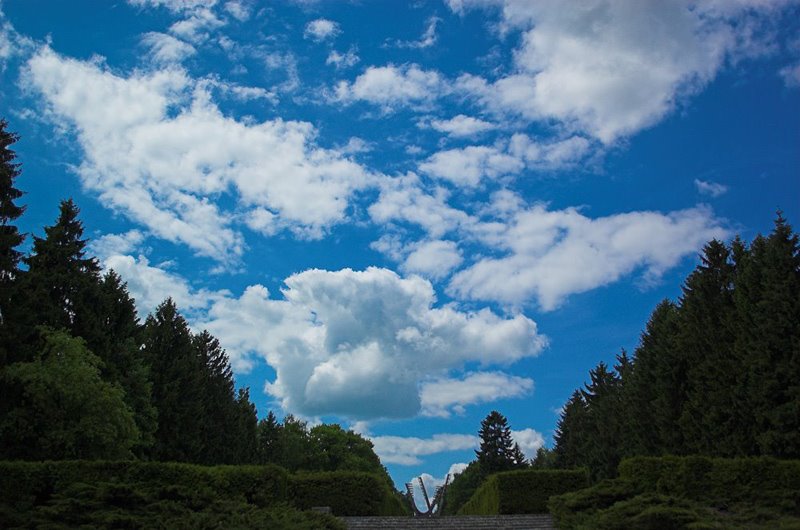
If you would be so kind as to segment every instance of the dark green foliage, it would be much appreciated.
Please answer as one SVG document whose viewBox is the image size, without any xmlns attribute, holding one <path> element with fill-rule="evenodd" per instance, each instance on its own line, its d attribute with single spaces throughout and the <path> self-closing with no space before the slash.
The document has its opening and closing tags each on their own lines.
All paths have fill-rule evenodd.
<svg viewBox="0 0 800 530">
<path fill-rule="evenodd" d="M 767 458 L 723 459 L 695 456 L 654 458 L 640 457 L 624 460 L 620 465 L 618 479 L 604 481 L 584 490 L 550 499 L 549 507 L 560 528 L 762 528 L 797 527 L 800 523 L 800 501 L 796 494 L 800 489 L 800 461 L 783 461 Z"/>
<path fill-rule="evenodd" d="M 204 369 L 201 357 L 197 355 L 187 323 L 179 313 L 173 301 L 168 299 L 158 307 L 154 315 L 149 316 L 145 324 L 143 352 L 150 366 L 153 385 L 153 401 L 159 413 L 152 458 L 157 460 L 187 462 L 200 462 L 204 460 L 203 449 L 203 391 Z"/>
<path fill-rule="evenodd" d="M 547 504 L 549 497 L 586 488 L 589 482 L 587 470 L 519 470 L 494 474 L 487 479 L 458 513 L 466 515 L 482 515 L 544 513 L 548 512 Z"/>
<path fill-rule="evenodd" d="M 546 469 L 552 469 L 557 468 L 556 455 L 554 450 L 544 447 L 540 447 L 537 451 L 535 457 L 531 460 L 530 464 L 533 469 L 541 470 Z"/>
<path fill-rule="evenodd" d="M 518 468 L 526 465 L 518 446 L 515 447 L 507 419 L 497 411 L 491 411 L 481 423 L 479 432 L 480 442 L 480 448 L 476 452 L 477 460 L 484 476 L 494 473 Z"/>
<path fill-rule="evenodd" d="M 9 400 L 3 403 L 0 421 L 0 453 L 5 458 L 24 459 L 67 458 L 130 458 L 132 449 L 140 440 L 140 433 L 135 424 L 133 412 L 125 401 L 124 391 L 117 385 L 101 379 L 101 360 L 86 349 L 83 340 L 73 338 L 65 332 L 45 329 L 42 333 L 43 348 L 34 361 L 10 365 L 0 375 L 3 388 L 11 389 Z"/>
<path fill-rule="evenodd" d="M 18 266 L 23 254 L 16 249 L 24 240 L 24 235 L 20 233 L 13 222 L 23 214 L 24 208 L 14 202 L 22 197 L 22 192 L 14 187 L 14 181 L 20 174 L 19 164 L 15 162 L 17 156 L 10 146 L 19 140 L 17 135 L 6 130 L 7 126 L 5 119 L 0 119 L 0 330 L 10 302 L 11 287 L 19 272 Z"/>
<path fill-rule="evenodd" d="M 561 467 L 588 466 L 595 479 L 614 476 L 614 465 L 620 458 L 639 455 L 694 454 L 719 457 L 766 456 L 800 459 L 800 239 L 779 212 L 771 235 L 756 237 L 749 249 L 739 238 L 728 245 L 714 240 L 704 247 L 700 265 L 687 277 L 678 305 L 665 300 L 654 311 L 632 360 L 621 356 L 613 372 L 601 364 L 590 373 L 591 382 L 565 405 L 555 438 L 556 464 Z"/>
<path fill-rule="evenodd" d="M 338 471 L 327 473 L 301 473 L 291 477 L 289 483 L 289 497 L 292 503 L 300 509 L 308 509 L 318 506 L 329 506 L 333 514 L 341 516 L 394 515 L 405 515 L 407 512 L 400 499 L 386 482 L 379 476 L 373 474 L 347 471 Z"/>
<path fill-rule="evenodd" d="M 128 462 L 107 462 L 64 461 L 42 463 L 0 462 L 0 488 L 5 494 L 0 500 L 0 522 L 4 528 L 25 527 L 73 528 L 80 526 L 115 528 L 216 528 L 344 529 L 343 525 L 332 517 L 313 513 L 300 512 L 288 503 L 287 476 L 284 470 L 273 466 L 224 466 L 211 468 L 180 464 Z"/>
<path fill-rule="evenodd" d="M 473 461 L 460 473 L 455 476 L 446 491 L 443 512 L 446 515 L 454 515 L 472 496 L 479 487 L 484 478 L 477 461 Z"/>
</svg>

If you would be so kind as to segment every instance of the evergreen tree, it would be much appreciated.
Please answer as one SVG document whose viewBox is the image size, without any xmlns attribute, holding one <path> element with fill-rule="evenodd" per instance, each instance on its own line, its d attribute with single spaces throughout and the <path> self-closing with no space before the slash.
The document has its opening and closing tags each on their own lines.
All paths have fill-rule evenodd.
<svg viewBox="0 0 800 530">
<path fill-rule="evenodd" d="M 623 389 L 623 401 L 626 413 L 626 455 L 648 455 L 653 456 L 679 453 L 682 443 L 677 423 L 681 415 L 686 393 L 686 364 L 675 347 L 678 308 L 670 301 L 664 300 L 654 310 L 635 352 L 633 367 Z"/>
<path fill-rule="evenodd" d="M 800 458 L 800 247 L 797 236 L 779 211 L 775 223 L 775 228 L 767 238 L 759 237 L 754 240 L 747 261 L 742 265 L 741 277 L 737 280 L 736 305 L 742 322 L 737 331 L 736 350 L 745 363 L 747 379 L 744 387 L 748 400 L 745 409 L 752 412 L 754 444 L 760 453 L 785 458 Z"/>
<path fill-rule="evenodd" d="M 193 338 L 194 346 L 203 368 L 202 394 L 203 400 L 202 444 L 204 448 L 202 452 L 202 463 L 211 464 L 230 464 L 239 462 L 239 412 L 236 400 L 233 376 L 227 355 L 220 345 L 218 340 L 205 330 Z"/>
<path fill-rule="evenodd" d="M 575 390 L 565 405 L 559 419 L 554 437 L 555 443 L 554 451 L 556 463 L 559 468 L 571 468 L 583 466 L 583 453 L 589 439 L 589 430 L 587 426 L 587 406 L 582 394 L 579 390 Z"/>
<path fill-rule="evenodd" d="M 684 357 L 687 368 L 687 395 L 679 422 L 683 440 L 683 448 L 687 453 L 720 456 L 737 456 L 740 452 L 736 434 L 742 423 L 739 412 L 732 407 L 734 395 L 733 390 L 738 384 L 740 361 L 735 358 L 733 344 L 735 318 L 733 295 L 735 268 L 730 259 L 730 250 L 724 243 L 714 240 L 705 246 L 701 264 L 689 276 L 684 285 L 678 324 L 679 328 L 676 347 Z"/>
<path fill-rule="evenodd" d="M 622 455 L 622 433 L 621 380 L 619 374 L 609 369 L 604 362 L 600 362 L 597 367 L 590 371 L 590 381 L 581 392 L 583 399 L 586 404 L 586 422 L 590 443 L 583 445 L 581 458 L 583 465 L 588 467 L 594 478 L 607 478 L 615 476 L 617 467 Z"/>
<path fill-rule="evenodd" d="M 144 329 L 144 354 L 150 366 L 153 385 L 153 401 L 158 411 L 158 423 L 152 455 L 155 460 L 190 462 L 203 461 L 202 452 L 204 448 L 202 439 L 204 402 L 202 392 L 204 368 L 194 346 L 187 323 L 179 313 L 172 299 L 168 299 L 156 309 L 155 314 L 148 317 Z"/>
<path fill-rule="evenodd" d="M 479 431 L 480 443 L 480 449 L 476 451 L 477 460 L 484 476 L 497 472 L 510 470 L 516 468 L 514 445 L 507 419 L 500 413 L 492 410 L 481 423 L 481 427 Z"/>
<path fill-rule="evenodd" d="M 282 453 L 281 442 L 281 426 L 273 412 L 269 411 L 266 417 L 258 422 L 257 445 L 258 463 L 263 464 L 271 463 L 278 464 Z"/>
<path fill-rule="evenodd" d="M 253 463 L 257 462 L 257 436 L 258 438 L 257 425 L 258 421 L 256 408 L 250 400 L 249 392 L 249 388 L 243 388 L 238 390 L 238 395 L 236 401 L 236 418 L 237 432 L 235 462 L 240 464 Z"/>
<path fill-rule="evenodd" d="M 20 174 L 19 164 L 15 162 L 17 154 L 9 147 L 18 141 L 18 136 L 6 130 L 8 124 L 4 119 L 0 119 L 0 325 L 2 325 L 9 306 L 11 294 L 11 287 L 19 272 L 18 266 L 23 254 L 16 249 L 24 241 L 24 237 L 13 223 L 18 218 L 23 214 L 25 208 L 14 203 L 23 195 L 21 191 L 14 187 L 14 181 Z"/>
<path fill-rule="evenodd" d="M 36 325 L 44 325 L 57 329 L 67 329 L 74 336 L 86 337 L 96 334 L 100 324 L 96 318 L 95 304 L 98 297 L 97 288 L 100 282 L 98 262 L 85 254 L 87 241 L 83 237 L 83 224 L 78 220 L 79 210 L 73 200 L 61 201 L 59 216 L 55 224 L 45 228 L 45 238 L 34 236 L 33 254 L 26 259 L 29 269 L 25 276 L 24 295 L 30 302 L 26 306 Z"/>
</svg>

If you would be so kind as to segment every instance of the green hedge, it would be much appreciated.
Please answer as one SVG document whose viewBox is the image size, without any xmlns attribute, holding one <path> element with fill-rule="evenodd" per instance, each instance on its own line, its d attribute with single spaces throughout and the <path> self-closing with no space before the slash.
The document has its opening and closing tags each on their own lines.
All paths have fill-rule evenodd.
<svg viewBox="0 0 800 530">
<path fill-rule="evenodd" d="M 552 498 L 549 504 L 550 510 L 560 528 L 657 528 L 800 528 L 800 461 L 784 461 L 768 458 L 721 459 L 697 456 L 683 457 L 662 457 L 637 457 L 623 461 L 619 466 L 619 478 L 604 481 L 584 490 Z"/>
<path fill-rule="evenodd" d="M 589 482 L 588 471 L 582 470 L 523 470 L 498 473 L 490 476 L 460 510 L 458 514 L 473 515 L 546 513 L 548 499 L 552 496 L 574 491 L 587 487 Z"/>
<path fill-rule="evenodd" d="M 297 511 L 317 506 L 330 506 L 335 515 L 399 515 L 405 513 L 402 503 L 390 486 L 380 477 L 366 473 L 337 472 L 291 476 L 282 468 L 275 466 L 221 466 L 209 467 L 186 464 L 130 461 L 56 461 L 50 462 L 0 462 L 0 528 L 30 527 L 169 528 L 343 528 L 334 517 Z"/>
<path fill-rule="evenodd" d="M 329 506 L 333 514 L 343 516 L 390 515 L 406 515 L 407 512 L 400 499 L 386 482 L 379 477 L 370 473 L 337 471 L 338 472 L 300 473 L 291 477 L 289 481 L 289 495 L 294 505 L 301 509 L 308 509 L 318 506 Z"/>
</svg>

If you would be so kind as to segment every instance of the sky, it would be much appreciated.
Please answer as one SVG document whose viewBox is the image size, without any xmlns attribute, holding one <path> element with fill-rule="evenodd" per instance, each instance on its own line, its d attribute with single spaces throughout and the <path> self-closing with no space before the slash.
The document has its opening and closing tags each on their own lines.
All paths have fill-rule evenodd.
<svg viewBox="0 0 800 530">
<path fill-rule="evenodd" d="M 142 318 L 171 296 L 196 332 L 208 328 L 229 353 L 238 386 L 248 386 L 260 413 L 293 414 L 314 424 L 333 421 L 369 437 L 398 487 L 421 473 L 431 485 L 473 459 L 481 419 L 494 409 L 507 416 L 515 439 L 529 458 L 543 445 L 550 447 L 561 407 L 599 361 L 611 363 L 622 348 L 633 352 L 651 311 L 662 298 L 679 299 L 682 280 L 697 264 L 706 241 L 768 233 L 778 209 L 796 226 L 800 221 L 800 2 L 785 0 L 590 0 L 571 3 L 524 0 L 315 1 L 211 0 L 2 0 L 0 4 L 0 114 L 21 137 L 15 147 L 23 172 L 17 181 L 27 210 L 18 225 L 36 236 L 56 220 L 59 201 L 72 196 L 78 204 L 94 256 L 125 279 Z"/>
</svg>

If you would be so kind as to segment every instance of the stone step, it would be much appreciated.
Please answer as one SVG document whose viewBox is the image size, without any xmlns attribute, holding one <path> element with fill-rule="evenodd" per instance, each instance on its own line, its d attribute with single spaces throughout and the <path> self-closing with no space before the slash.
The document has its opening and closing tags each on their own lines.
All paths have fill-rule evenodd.
<svg viewBox="0 0 800 530">
<path fill-rule="evenodd" d="M 424 517 L 342 517 L 349 530 L 381 530 L 385 529 L 400 530 L 538 530 L 554 530 L 555 526 L 550 515 L 531 515 L 462 516 Z"/>
</svg>

